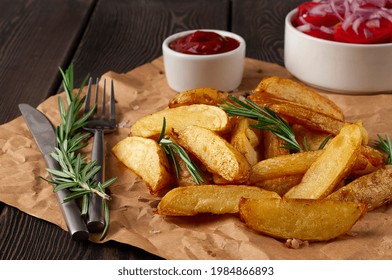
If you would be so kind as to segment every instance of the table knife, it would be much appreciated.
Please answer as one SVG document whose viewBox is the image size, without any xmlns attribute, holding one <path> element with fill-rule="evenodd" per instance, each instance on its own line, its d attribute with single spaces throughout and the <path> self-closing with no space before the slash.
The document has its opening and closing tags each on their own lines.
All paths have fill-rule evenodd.
<svg viewBox="0 0 392 280">
<path fill-rule="evenodd" d="M 56 134 L 53 126 L 49 119 L 41 112 L 28 104 L 19 104 L 19 108 L 28 127 L 36 143 L 44 158 L 48 168 L 60 170 L 60 167 L 57 161 L 50 155 L 54 150 L 56 146 Z M 89 232 L 86 225 L 81 216 L 81 212 L 78 206 L 74 200 L 66 202 L 62 200 L 70 193 L 67 189 L 57 191 L 56 194 L 65 221 L 70 234 L 74 240 L 80 241 L 87 240 L 89 236 Z"/>
</svg>

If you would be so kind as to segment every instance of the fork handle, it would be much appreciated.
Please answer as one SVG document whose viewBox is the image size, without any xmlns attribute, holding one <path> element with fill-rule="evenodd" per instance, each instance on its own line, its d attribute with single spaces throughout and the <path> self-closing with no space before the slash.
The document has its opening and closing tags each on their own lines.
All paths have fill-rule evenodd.
<svg viewBox="0 0 392 280">
<path fill-rule="evenodd" d="M 103 202 L 101 197 L 93 193 L 89 201 L 88 218 L 87 222 L 87 226 L 90 232 L 100 232 L 104 229 L 105 225 L 103 214 Z M 104 166 L 104 135 L 103 130 L 97 129 L 94 132 L 94 138 L 92 150 L 92 160 L 96 160 L 98 166 L 101 166 L 101 168 L 94 177 L 97 182 L 103 182 Z"/>
</svg>

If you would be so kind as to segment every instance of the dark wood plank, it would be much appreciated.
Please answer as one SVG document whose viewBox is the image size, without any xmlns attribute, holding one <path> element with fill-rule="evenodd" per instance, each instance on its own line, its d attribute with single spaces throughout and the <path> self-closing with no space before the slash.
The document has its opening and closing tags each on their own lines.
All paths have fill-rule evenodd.
<svg viewBox="0 0 392 280">
<path fill-rule="evenodd" d="M 88 242 L 79 242 L 71 241 L 69 235 L 59 228 L 43 220 L 38 219 L 28 215 L 12 207 L 6 207 L 0 216 L 0 259 L 27 260 L 35 259 L 38 260 L 46 260 L 53 259 L 57 260 L 70 259 L 160 259 L 140 249 L 131 246 L 127 246 L 114 242 L 110 242 L 104 246 Z"/>
<path fill-rule="evenodd" d="M 256 0 L 233 0 L 232 13 L 232 31 L 244 37 L 247 44 L 247 50 L 246 55 L 252 58 L 284 65 L 284 22 L 286 14 L 304 1 L 296 0 L 267 0 L 262 1 Z"/>
<path fill-rule="evenodd" d="M 161 44 L 168 35 L 185 30 L 202 28 L 223 29 L 229 29 L 229 0 L 214 1 L 206 0 L 185 1 L 181 0 L 152 0 L 148 1 L 136 0 L 131 2 L 127 0 L 102 0 L 98 3 L 81 45 L 73 60 L 77 73 L 76 84 L 80 84 L 86 73 L 91 73 L 92 76 L 99 76 L 108 71 L 125 72 L 150 61 L 162 55 Z"/>
<path fill-rule="evenodd" d="M 78 41 L 88 19 L 96 0 L 70 0 L 66 1 L 56 0 L 0 0 L 0 86 L 1 90 L 0 97 L 0 125 L 20 115 L 16 104 L 24 102 L 36 106 L 57 90 L 60 80 L 58 73 L 58 67 L 68 64 L 75 45 Z"/>
<path fill-rule="evenodd" d="M 124 72 L 150 61 L 161 55 L 161 44 L 164 38 L 170 34 L 183 30 L 203 28 L 229 29 L 229 1 L 192 0 L 188 1 L 177 0 L 169 1 L 152 0 L 148 1 L 137 0 L 133 1 L 119 0 L 99 0 L 94 10 L 82 40 L 72 60 L 75 66 L 75 84 L 78 86 L 88 72 L 93 76 L 98 76 L 110 70 Z M 67 233 L 52 224 L 38 219 L 21 212 L 12 207 L 5 206 L 0 216 L 0 259 L 158 259 L 160 258 L 138 248 L 114 242 L 95 244 L 90 242 L 80 243 L 72 241 Z M 39 99 L 35 97 L 30 100 L 26 92 L 22 91 L 20 99 L 28 99 L 22 101 L 31 103 Z M 55 76 L 57 72 L 57 65 L 55 69 L 46 69 L 50 74 Z M 29 73 L 33 79 L 37 77 L 35 73 Z M 69 46 L 68 53 L 72 52 L 73 47 Z M 53 60 L 62 60 L 54 55 Z M 59 9 L 53 9 L 49 14 Z M 53 40 L 59 40 L 55 35 Z M 20 69 L 14 73 L 20 74 Z M 59 57 L 64 56 L 60 51 Z"/>
</svg>

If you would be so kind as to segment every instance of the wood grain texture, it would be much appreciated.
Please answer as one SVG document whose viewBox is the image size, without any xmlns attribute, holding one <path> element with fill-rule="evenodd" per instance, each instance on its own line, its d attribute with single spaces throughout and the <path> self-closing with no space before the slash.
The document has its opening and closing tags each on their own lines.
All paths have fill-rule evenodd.
<svg viewBox="0 0 392 280">
<path fill-rule="evenodd" d="M 70 240 L 69 235 L 59 228 L 48 222 L 35 218 L 20 211 L 12 207 L 5 207 L 0 216 L 0 259 L 5 260 L 32 260 L 61 260 L 68 259 L 72 260 L 79 259 L 161 259 L 138 248 L 113 242 L 109 242 L 103 245 L 86 242 L 78 242 Z"/>
<path fill-rule="evenodd" d="M 117 72 L 126 72 L 136 67 L 151 61 L 162 54 L 161 45 L 164 39 L 171 34 L 185 30 L 203 28 L 229 29 L 229 1 L 225 0 L 216 1 L 204 0 L 185 1 L 181 0 L 136 0 L 132 1 L 124 0 L 100 0 L 97 5 L 82 41 L 73 61 L 77 69 L 76 84 L 80 84 L 84 77 L 85 73 L 89 73 L 93 76 L 99 76 L 110 70 Z"/>
<path fill-rule="evenodd" d="M 271 0 L 267 1 L 247 0 L 233 0 L 232 11 L 232 31 L 244 37 L 247 44 L 247 49 L 246 54 L 248 57 L 284 65 L 284 22 L 286 14 L 304 1 L 296 0 Z"/>
<path fill-rule="evenodd" d="M 87 20 L 89 16 L 90 8 L 94 5 L 94 0 L 70 0 L 66 1 L 54 0 L 1 0 L 0 7 L 0 81 L 0 125 L 20 115 L 16 104 L 24 102 L 36 106 L 56 90 L 60 82 L 60 77 L 58 73 L 58 67 L 67 64 L 74 47 L 77 42 Z"/>
</svg>

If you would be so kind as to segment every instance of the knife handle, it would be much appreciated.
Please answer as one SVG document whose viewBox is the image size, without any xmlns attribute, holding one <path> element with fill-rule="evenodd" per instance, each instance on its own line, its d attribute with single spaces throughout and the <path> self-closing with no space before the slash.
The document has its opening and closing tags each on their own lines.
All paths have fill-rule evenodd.
<svg viewBox="0 0 392 280">
<path fill-rule="evenodd" d="M 87 224 L 88 230 L 92 232 L 102 232 L 105 226 L 105 222 L 103 216 L 103 202 L 101 197 L 93 193 L 89 201 L 89 206 Z M 104 178 L 104 168 L 105 170 L 104 161 L 104 134 L 103 130 L 99 129 L 95 129 L 94 134 L 94 139 L 92 149 L 92 160 L 96 160 L 98 166 L 101 166 L 101 168 L 97 173 L 94 178 L 98 182 L 103 182 Z"/>
<path fill-rule="evenodd" d="M 83 241 L 89 239 L 89 232 L 86 225 L 81 216 L 81 212 L 75 200 L 72 200 L 67 202 L 63 202 L 65 197 L 71 193 L 65 189 L 64 190 L 60 190 L 56 192 L 57 199 L 58 199 L 63 216 L 70 234 L 74 240 L 79 241 Z M 57 161 L 49 155 L 44 156 L 48 168 L 59 170 L 61 169 Z M 56 177 L 52 175 L 52 178 Z"/>
</svg>

